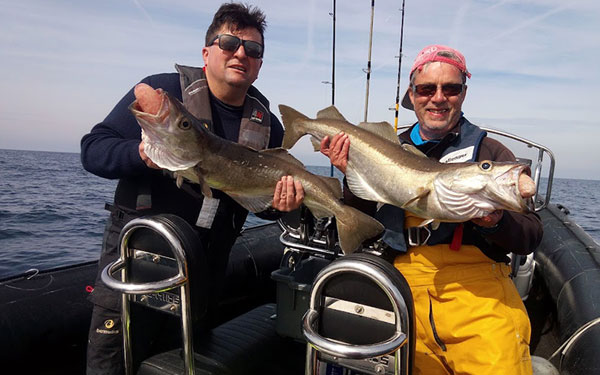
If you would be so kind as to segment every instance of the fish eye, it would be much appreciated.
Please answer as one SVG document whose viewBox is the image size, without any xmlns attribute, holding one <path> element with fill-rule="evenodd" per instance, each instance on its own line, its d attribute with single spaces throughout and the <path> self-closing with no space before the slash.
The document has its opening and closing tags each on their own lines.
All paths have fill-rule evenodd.
<svg viewBox="0 0 600 375">
<path fill-rule="evenodd" d="M 179 128 L 183 130 L 187 130 L 191 128 L 191 125 L 189 120 L 184 118 L 179 123 Z"/>
<path fill-rule="evenodd" d="M 490 170 L 492 168 L 492 164 L 491 162 L 486 160 L 487 161 L 482 161 L 479 165 L 480 168 L 485 171 L 486 170 Z"/>
</svg>

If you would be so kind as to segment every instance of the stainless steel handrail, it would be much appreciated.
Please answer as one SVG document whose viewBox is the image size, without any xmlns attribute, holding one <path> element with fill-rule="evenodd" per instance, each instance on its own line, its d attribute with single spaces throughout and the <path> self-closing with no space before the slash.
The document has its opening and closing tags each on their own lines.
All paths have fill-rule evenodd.
<svg viewBox="0 0 600 375">
<path fill-rule="evenodd" d="M 306 374 L 313 374 L 315 363 L 314 358 L 316 349 L 332 356 L 351 359 L 365 359 L 384 355 L 395 351 L 395 374 L 409 374 L 409 368 L 407 336 L 401 329 L 410 327 L 410 319 L 406 303 L 400 292 L 386 275 L 379 269 L 370 264 L 351 259 L 342 258 L 325 268 L 316 276 L 311 292 L 309 308 L 303 319 L 303 333 L 308 342 L 306 362 Z M 314 327 L 319 315 L 317 310 L 321 301 L 322 290 L 328 280 L 342 273 L 357 273 L 371 280 L 382 289 L 391 302 L 395 318 L 396 331 L 394 335 L 385 341 L 370 345 L 355 345 L 347 344 L 325 338 L 319 335 Z"/>
<path fill-rule="evenodd" d="M 133 375 L 133 364 L 130 325 L 130 305 L 131 295 L 162 292 L 180 287 L 181 310 L 184 362 L 186 373 L 190 375 L 194 374 L 193 347 L 190 293 L 187 271 L 188 267 L 184 249 L 179 239 L 168 226 L 159 221 L 149 218 L 136 218 L 127 223 L 122 230 L 119 237 L 120 251 L 120 258 L 109 264 L 104 268 L 101 274 L 101 279 L 109 288 L 122 293 L 122 319 L 124 352 L 126 371 L 127 375 Z M 127 267 L 134 254 L 128 245 L 131 235 L 137 230 L 142 228 L 151 229 L 165 239 L 169 245 L 175 257 L 178 268 L 178 274 L 168 279 L 154 282 L 136 284 L 128 281 Z M 114 278 L 113 273 L 121 270 L 121 281 Z"/>
</svg>

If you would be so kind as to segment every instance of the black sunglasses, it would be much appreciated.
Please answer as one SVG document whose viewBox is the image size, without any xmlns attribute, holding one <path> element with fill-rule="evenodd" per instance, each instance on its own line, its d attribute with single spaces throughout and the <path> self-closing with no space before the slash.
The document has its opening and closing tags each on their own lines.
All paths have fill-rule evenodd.
<svg viewBox="0 0 600 375">
<path fill-rule="evenodd" d="M 430 97 L 435 95 L 439 86 L 435 84 L 418 84 L 413 86 L 413 91 L 420 96 L 426 96 Z M 442 93 L 447 97 L 452 96 L 456 96 L 462 93 L 465 86 L 464 84 L 456 83 L 449 83 L 441 85 Z"/>
<path fill-rule="evenodd" d="M 227 34 L 219 34 L 207 45 L 209 46 L 213 45 L 218 39 L 218 44 L 220 49 L 231 52 L 237 51 L 240 45 L 243 45 L 244 49 L 246 55 L 253 58 L 262 58 L 264 49 L 264 46 L 260 43 L 254 41 L 246 40 L 241 39 L 233 35 Z"/>
</svg>

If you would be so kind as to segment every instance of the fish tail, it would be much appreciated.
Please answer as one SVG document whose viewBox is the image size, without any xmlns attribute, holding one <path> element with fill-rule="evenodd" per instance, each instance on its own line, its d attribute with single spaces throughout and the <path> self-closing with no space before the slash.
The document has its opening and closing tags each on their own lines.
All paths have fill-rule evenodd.
<svg viewBox="0 0 600 375">
<path fill-rule="evenodd" d="M 363 242 L 376 236 L 383 232 L 384 226 L 378 221 L 372 217 L 350 206 L 344 206 L 343 213 L 336 216 L 337 227 L 340 246 L 344 254 L 354 253 L 360 247 Z"/>
<path fill-rule="evenodd" d="M 308 117 L 288 106 L 280 104 L 279 107 L 283 124 L 284 124 L 285 130 L 282 145 L 283 148 L 288 149 L 292 148 L 296 143 L 305 133 L 301 132 L 295 124 L 296 120 L 307 120 Z"/>
</svg>

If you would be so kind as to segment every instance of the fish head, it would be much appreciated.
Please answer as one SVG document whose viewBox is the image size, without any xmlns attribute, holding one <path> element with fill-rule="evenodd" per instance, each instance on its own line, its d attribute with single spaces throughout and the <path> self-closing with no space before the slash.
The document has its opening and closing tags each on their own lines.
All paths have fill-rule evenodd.
<svg viewBox="0 0 600 375">
<path fill-rule="evenodd" d="M 180 101 L 161 89 L 157 89 L 160 106 L 157 113 L 148 113 L 143 110 L 136 99 L 129 107 L 142 129 L 142 140 L 144 144 L 144 151 L 153 162 L 160 167 L 172 171 L 185 170 L 198 164 L 202 159 L 203 149 L 206 142 L 207 125 L 203 123 L 188 112 Z"/>
<path fill-rule="evenodd" d="M 435 191 L 439 202 L 445 209 L 452 210 L 459 216 L 464 216 L 468 219 L 486 216 L 496 210 L 504 209 L 522 213 L 530 212 L 532 192 L 520 187 L 527 185 L 518 183 L 524 180 L 533 182 L 529 176 L 531 172 L 529 167 L 523 164 L 507 162 L 495 162 L 487 160 L 475 163 L 456 163 L 438 175 L 434 182 Z"/>
</svg>

